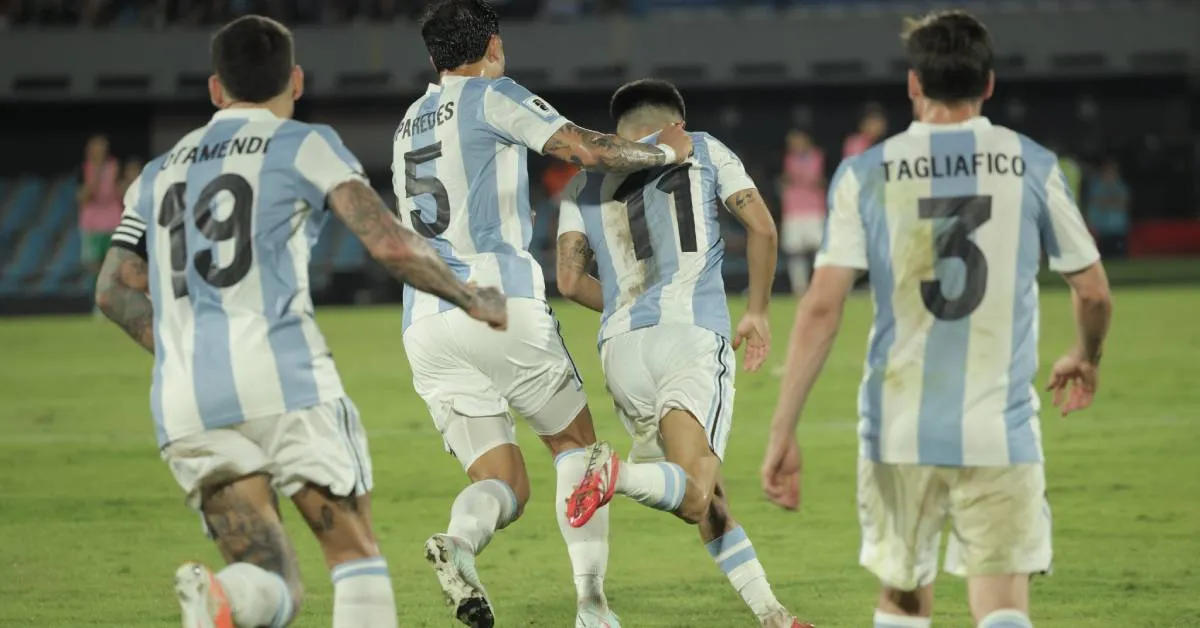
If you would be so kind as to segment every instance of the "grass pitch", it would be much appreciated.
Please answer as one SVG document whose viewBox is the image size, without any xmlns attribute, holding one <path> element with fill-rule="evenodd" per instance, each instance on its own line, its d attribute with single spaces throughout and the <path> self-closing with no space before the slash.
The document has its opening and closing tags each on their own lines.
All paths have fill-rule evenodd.
<svg viewBox="0 0 1200 628">
<path fill-rule="evenodd" d="M 179 625 L 170 583 L 174 567 L 185 558 L 219 562 L 157 453 L 147 404 L 151 360 L 113 326 L 84 318 L 0 319 L 0 600 L 0 627 L 109 626 L 135 628 Z M 1051 504 L 1054 508 L 1056 574 L 1034 584 L 1034 617 L 1039 628 L 1200 626 L 1200 387 L 1195 380 L 1200 362 L 1200 289 L 1119 289 L 1097 406 L 1068 420 L 1043 412 Z M 857 565 L 858 533 L 854 495 L 854 407 L 870 314 L 870 299 L 856 295 L 827 368 L 801 424 L 805 462 L 803 502 L 800 514 L 778 511 L 760 497 L 757 470 L 779 382 L 767 373 L 738 374 L 734 433 L 727 454 L 726 475 L 735 515 L 745 526 L 782 602 L 823 628 L 868 626 L 875 593 L 874 579 Z M 363 413 L 375 461 L 375 521 L 390 565 L 403 626 L 455 626 L 420 550 L 425 537 L 445 526 L 451 500 L 465 481 L 458 464 L 447 455 L 413 387 L 401 344 L 399 308 L 320 309 L 319 319 L 337 358 L 346 386 Z M 756 624 L 688 527 L 673 518 L 617 500 L 612 517 L 608 596 L 626 626 L 752 626 Z M 569 563 L 552 514 L 553 480 L 550 460 L 529 429 L 519 432 L 531 467 L 533 498 L 523 519 L 500 534 L 478 561 L 502 626 L 570 626 L 575 604 Z M 597 317 L 565 303 L 556 305 L 566 339 L 584 374 L 600 434 L 625 450 L 627 441 L 605 394 L 594 346 Z M 295 627 L 329 626 L 331 588 L 317 548 L 293 512 L 285 513 L 300 553 L 309 596 Z M 1042 359 L 1044 367 L 1073 342 L 1073 330 L 1066 292 L 1043 295 Z M 969 626 L 963 583 L 943 574 L 939 581 L 937 625 Z M 795 305 L 785 296 L 774 303 L 774 364 L 782 360 Z"/>
</svg>

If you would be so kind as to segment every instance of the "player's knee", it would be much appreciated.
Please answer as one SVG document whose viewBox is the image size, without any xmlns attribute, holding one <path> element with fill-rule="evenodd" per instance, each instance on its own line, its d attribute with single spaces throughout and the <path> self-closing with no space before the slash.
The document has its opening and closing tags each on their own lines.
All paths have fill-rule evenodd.
<svg viewBox="0 0 1200 628">
<path fill-rule="evenodd" d="M 700 483 L 690 482 L 683 501 L 675 513 L 679 517 L 690 524 L 698 524 L 704 521 L 709 511 L 713 496 L 713 492 L 711 488 Z"/>
</svg>

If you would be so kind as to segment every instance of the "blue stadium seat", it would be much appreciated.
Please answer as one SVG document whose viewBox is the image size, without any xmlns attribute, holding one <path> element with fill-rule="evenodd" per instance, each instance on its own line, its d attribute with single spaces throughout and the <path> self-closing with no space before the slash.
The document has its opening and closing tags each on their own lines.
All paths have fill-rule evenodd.
<svg viewBox="0 0 1200 628">
<path fill-rule="evenodd" d="M 45 213 L 36 218 L 17 248 L 17 257 L 11 261 L 0 281 L 0 294 L 12 294 L 22 292 L 22 283 L 42 269 L 46 269 L 58 251 L 53 246 L 57 237 L 68 228 L 75 211 L 75 196 L 77 187 L 74 181 L 68 178 L 57 181 L 52 189 L 48 203 L 41 203 L 39 199 L 30 205 L 45 207 Z"/>
<path fill-rule="evenodd" d="M 16 251 L 17 235 L 27 229 L 26 223 L 36 214 L 46 186 L 42 180 L 34 178 L 22 178 L 16 182 L 12 195 L 8 202 L 9 209 L 0 215 L 0 273 L 3 273 L 3 265 L 5 261 L 5 253 Z"/>
<path fill-rule="evenodd" d="M 65 237 L 61 238 L 59 249 L 43 273 L 42 279 L 36 291 L 44 295 L 58 295 L 63 296 L 80 294 L 90 288 L 87 283 L 81 283 L 77 281 L 79 275 L 82 271 L 82 258 L 81 253 L 82 241 L 80 232 L 76 225 L 68 225 Z"/>
</svg>

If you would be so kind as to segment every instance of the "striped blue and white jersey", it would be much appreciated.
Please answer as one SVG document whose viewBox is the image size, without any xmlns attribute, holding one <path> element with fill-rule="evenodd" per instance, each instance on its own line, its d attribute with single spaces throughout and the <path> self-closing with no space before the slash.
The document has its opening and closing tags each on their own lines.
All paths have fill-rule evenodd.
<svg viewBox="0 0 1200 628">
<path fill-rule="evenodd" d="M 1043 251 L 1052 270 L 1064 273 L 1084 270 L 1100 258 L 1053 153 L 1022 135 L 978 117 L 959 124 L 935 125 L 913 123 L 908 130 L 841 164 L 831 186 L 827 232 L 815 264 L 868 270 L 875 311 L 859 400 L 861 455 L 871 461 L 949 466 L 991 466 L 1042 462 L 1038 396 L 1032 384 L 1038 367 L 1038 272 Z"/>
<path fill-rule="evenodd" d="M 724 257 L 724 245 L 719 226 L 719 211 L 734 193 L 756 187 L 738 157 L 717 139 L 703 132 L 691 133 L 695 154 L 686 162 L 619 176 L 581 171 L 565 189 L 559 215 L 559 236 L 573 231 L 584 234 L 594 252 L 604 301 L 599 341 L 633 330 L 672 322 L 704 327 L 727 339 L 730 335 L 730 320 L 721 270 Z M 654 142 L 654 135 L 641 141 Z"/>
<path fill-rule="evenodd" d="M 509 298 L 545 299 L 544 277 L 539 265 L 527 250 L 533 233 L 526 149 L 541 151 L 551 136 L 569 121 L 542 100 L 512 80 L 444 76 L 441 85 L 429 85 L 426 94 L 409 107 L 394 136 L 393 180 L 401 221 L 427 238 L 435 250 L 460 279 L 500 288 Z M 405 285 L 403 328 L 426 316 L 452 309 L 454 305 Z"/>
<path fill-rule="evenodd" d="M 264 109 L 227 109 L 216 113 L 208 124 L 186 135 L 168 152 L 151 161 L 126 193 L 123 219 L 113 238 L 113 245 L 140 253 L 148 262 L 149 294 L 153 304 L 155 353 L 150 401 L 160 447 L 188 435 L 336 400 L 345 394 L 329 350 L 315 322 L 308 277 L 309 254 L 328 216 L 325 196 L 342 182 L 365 180 L 358 162 L 331 128 L 281 119 Z"/>
</svg>

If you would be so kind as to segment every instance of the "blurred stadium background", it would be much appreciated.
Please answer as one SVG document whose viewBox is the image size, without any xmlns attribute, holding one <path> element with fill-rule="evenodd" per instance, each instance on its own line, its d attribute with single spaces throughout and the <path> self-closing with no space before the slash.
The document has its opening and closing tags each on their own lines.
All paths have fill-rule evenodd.
<svg viewBox="0 0 1200 628">
<path fill-rule="evenodd" d="M 986 21 L 996 39 L 998 90 L 984 114 L 1057 149 L 1117 282 L 1117 320 L 1106 361 L 1105 389 L 1095 410 L 1070 422 L 1045 421 L 1061 572 L 1038 591 L 1040 626 L 1200 626 L 1200 518 L 1196 367 L 1200 273 L 1200 1 L 1110 0 L 928 2 L 869 0 L 500 0 L 509 73 L 580 124 L 607 130 L 607 96 L 624 81 L 653 75 L 677 82 L 689 103 L 688 127 L 713 132 L 743 157 L 781 221 L 793 199 L 820 192 L 824 181 L 785 176 L 789 134 L 807 133 L 829 177 L 846 151 L 860 149 L 910 122 L 898 33 L 902 17 L 935 7 L 964 6 Z M 39 316 L 90 311 L 91 282 L 80 225 L 85 145 L 97 134 L 109 139 L 110 179 L 89 184 L 120 191 L 122 164 L 151 158 L 207 119 L 208 36 L 213 26 L 246 11 L 274 15 L 293 27 L 308 86 L 297 117 L 334 125 L 391 202 L 391 135 L 402 111 L 433 77 L 414 19 L 422 0 L 0 0 L 0 314 L 35 314 L 0 322 L 0 497 L 0 626 L 164 626 L 174 622 L 166 574 L 184 557 L 216 557 L 176 499 L 177 491 L 155 454 L 146 403 L 149 363 L 119 332 L 88 320 Z M 371 429 L 378 487 L 377 519 L 396 580 L 404 625 L 451 625 L 419 559 L 419 543 L 441 522 L 460 478 L 408 383 L 395 307 L 361 307 L 399 299 L 397 286 L 375 269 L 356 240 L 333 220 L 313 255 L 312 272 L 320 303 L 359 305 L 319 310 L 343 374 Z M 758 500 L 757 463 L 777 384 L 766 373 L 739 378 L 738 433 L 727 457 L 731 496 L 784 600 L 824 627 L 864 625 L 874 584 L 854 566 L 857 538 L 853 507 L 853 402 L 871 304 L 858 298 L 801 433 L 807 449 L 803 518 L 787 518 Z M 743 626 L 749 618 L 688 532 L 671 520 L 626 509 L 615 515 L 610 595 L 628 623 L 640 626 Z M 521 625 L 564 625 L 572 615 L 568 572 L 547 501 L 548 465 L 534 466 L 530 516 L 499 539 L 482 563 L 502 615 Z M 568 343 L 581 362 L 602 436 L 624 442 L 608 405 L 594 353 L 595 318 L 564 303 L 559 310 Z M 556 196 L 571 172 L 535 156 L 530 186 L 537 212 L 534 242 L 552 287 Z M 314 546 L 300 540 L 310 598 L 300 626 L 325 626 L 330 596 Z M 1043 360 L 1066 348 L 1071 334 L 1064 293 L 1047 293 Z M 744 286 L 744 244 L 730 221 L 725 272 L 731 293 Z M 784 296 L 774 308 L 776 364 L 784 348 L 794 305 Z M 960 584 L 947 582 L 944 618 L 965 626 Z M 650 571 L 645 556 L 666 554 L 675 558 Z M 788 291 L 782 262 L 777 289 Z"/>
<path fill-rule="evenodd" d="M 1196 2 L 1117 1 L 871 2 L 863 0 L 507 0 L 500 2 L 511 76 L 546 97 L 576 122 L 607 130 L 607 95 L 624 80 L 653 75 L 678 82 L 689 102 L 689 127 L 711 131 L 742 155 L 777 212 L 789 186 L 823 187 L 823 182 L 791 182 L 782 177 L 788 131 L 795 129 L 810 133 L 831 176 L 846 148 L 857 143 L 860 119 L 878 110 L 892 133 L 907 124 L 911 114 L 902 85 L 904 64 L 897 38 L 900 17 L 934 5 L 960 5 L 975 9 L 997 38 L 999 89 L 986 114 L 1061 151 L 1084 209 L 1111 259 L 1129 256 L 1134 280 L 1199 279 L 1200 255 L 1200 19 Z M 384 197 L 392 200 L 390 136 L 403 109 L 432 76 L 413 17 L 421 0 L 0 0 L 0 139 L 0 312 L 84 309 L 91 283 L 82 263 L 77 204 L 84 144 L 92 133 L 107 135 L 116 160 L 152 159 L 211 113 L 205 90 L 209 28 L 243 12 L 262 11 L 297 26 L 298 58 L 309 79 L 299 118 L 332 124 L 365 164 Z M 323 301 L 378 301 L 399 297 L 390 281 L 373 271 L 361 246 L 341 226 L 332 223 L 313 259 L 314 280 Z M 548 210 L 569 173 L 538 158 L 530 186 L 537 209 Z M 555 231 L 553 211 L 539 211 L 532 248 L 548 261 Z M 727 273 L 736 289 L 745 265 L 736 225 L 730 221 Z"/>
</svg>

